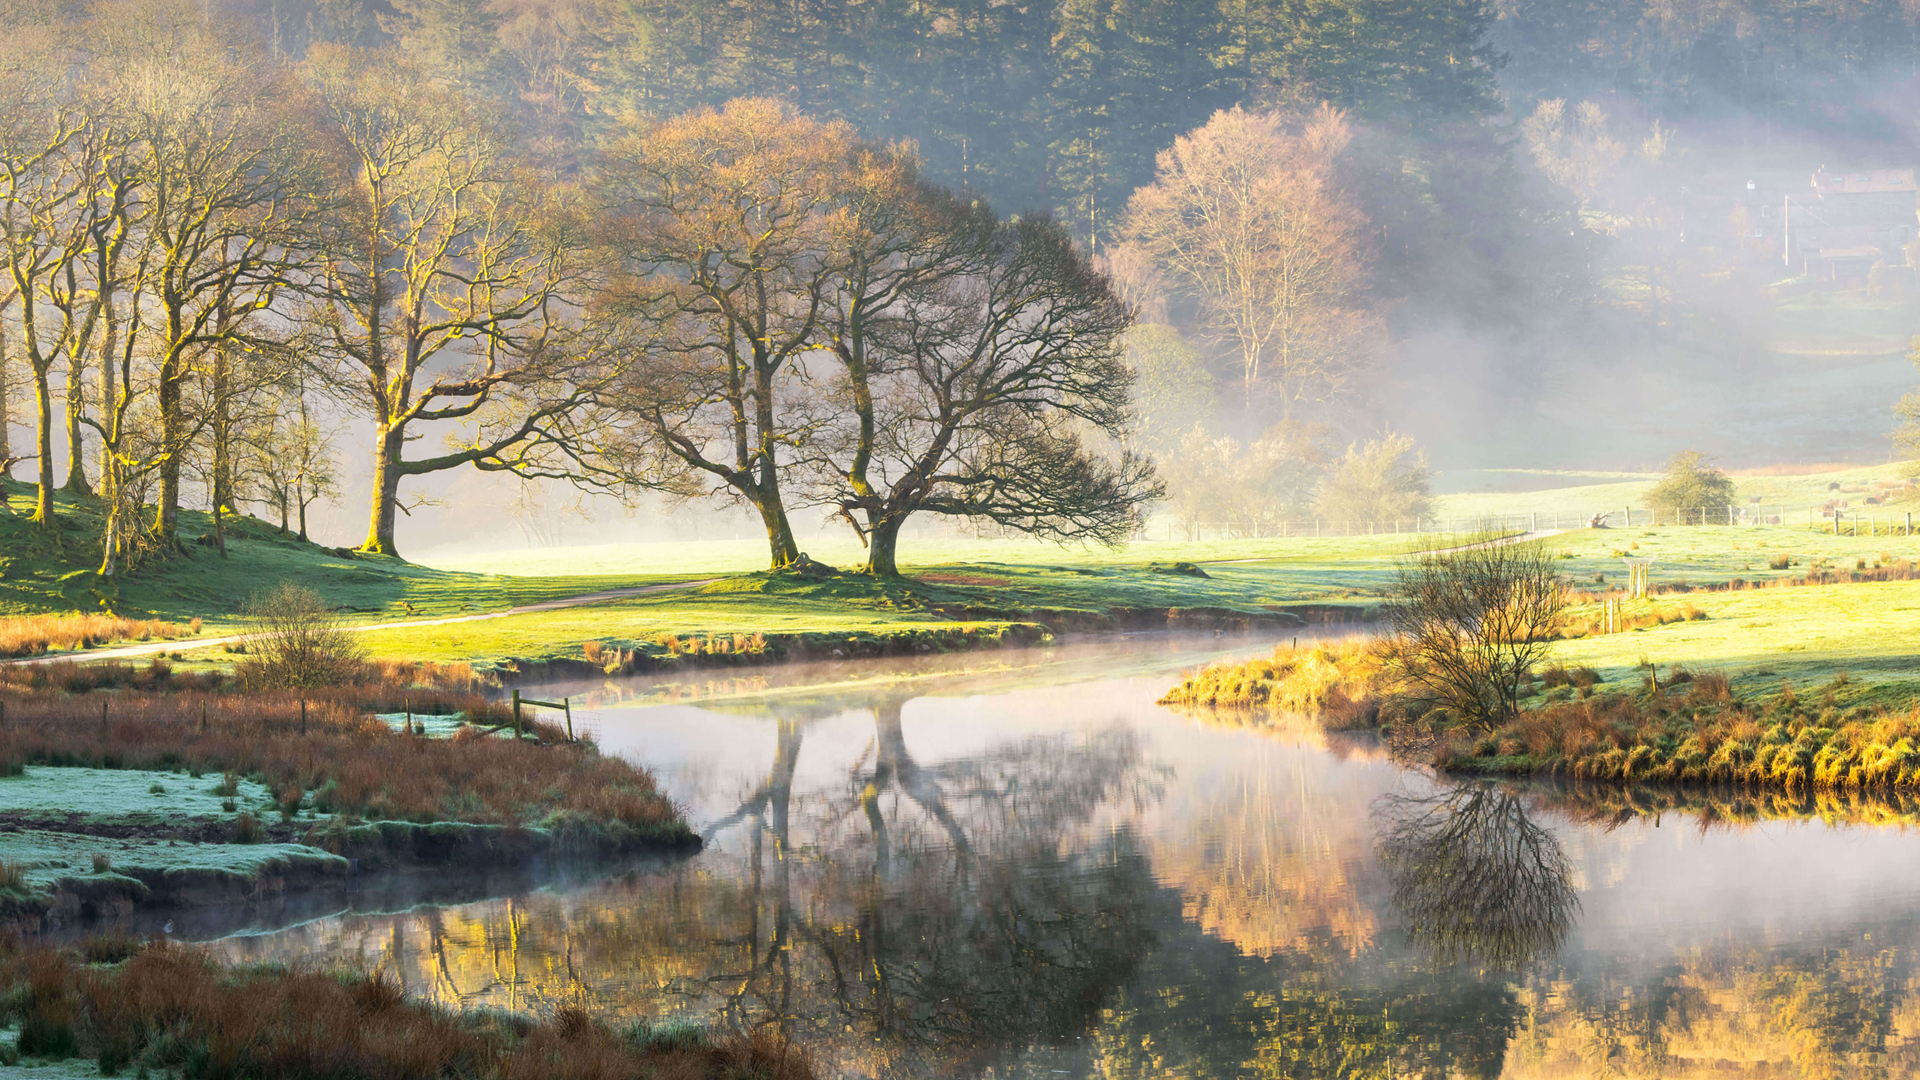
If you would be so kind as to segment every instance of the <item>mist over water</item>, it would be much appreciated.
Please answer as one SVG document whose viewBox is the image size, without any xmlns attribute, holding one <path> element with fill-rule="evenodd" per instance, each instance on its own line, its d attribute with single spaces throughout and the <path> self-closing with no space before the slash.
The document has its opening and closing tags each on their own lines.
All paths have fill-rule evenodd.
<svg viewBox="0 0 1920 1080">
<path fill-rule="evenodd" d="M 622 705 L 610 694 L 595 714 L 602 746 L 648 760 L 710 843 L 686 864 L 471 904 L 329 918 L 220 945 L 233 958 L 345 960 L 396 973 L 415 994 L 446 1002 L 539 1012 L 577 1002 L 614 1016 L 719 1018 L 789 1031 L 838 1076 L 1243 1075 L 1278 1059 L 1305 1076 L 1344 1060 L 1381 1068 L 1517 1077 L 1589 1075 L 1596 1052 L 1615 1067 L 1703 1077 L 1731 1068 L 1787 1077 L 1907 1061 L 1900 1020 L 1914 1005 L 1905 975 L 1920 943 L 1920 879 L 1911 831 L 1817 819 L 1707 828 L 1691 815 L 1600 821 L 1580 801 L 1486 789 L 1470 811 L 1455 789 L 1402 769 L 1365 742 L 1326 735 L 1311 721 L 1258 731 L 1153 705 L 1176 671 L 1222 652 L 1211 643 L 1148 640 L 900 682 L 910 664 L 843 664 L 780 688 L 710 686 L 684 704 Z M 1474 890 L 1475 922 L 1438 925 L 1413 913 L 1409 881 L 1433 860 Z M 1438 825 L 1468 842 L 1388 850 L 1387 836 L 1452 793 Z M 1542 866 L 1573 903 L 1542 908 L 1510 877 Z M 1485 862 L 1517 829 L 1534 831 L 1532 863 Z"/>
</svg>

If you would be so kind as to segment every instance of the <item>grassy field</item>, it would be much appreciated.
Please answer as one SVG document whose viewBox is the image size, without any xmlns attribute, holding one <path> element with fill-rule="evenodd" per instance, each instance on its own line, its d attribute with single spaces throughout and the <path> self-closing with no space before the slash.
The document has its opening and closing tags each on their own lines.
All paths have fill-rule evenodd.
<svg viewBox="0 0 1920 1080">
<path fill-rule="evenodd" d="M 1845 670 L 1859 685 L 1886 684 L 1899 689 L 1901 697 L 1920 693 L 1920 649 L 1916 648 L 1914 629 L 1920 625 L 1920 582 L 1899 581 L 1688 594 L 1683 600 L 1707 612 L 1706 619 L 1671 623 L 1648 629 L 1560 642 L 1554 646 L 1554 660 L 1569 665 L 1585 665 L 1600 671 L 1608 689 L 1636 689 L 1645 678 L 1644 662 L 1658 665 L 1663 672 L 1674 665 L 1726 673 L 1739 695 L 1775 693 L 1786 679 L 1803 686 L 1827 680 Z M 1672 607 L 1683 601 L 1672 597 L 1627 604 L 1630 612 L 1641 606 Z"/>
<path fill-rule="evenodd" d="M 908 569 L 909 580 L 884 584 L 856 574 L 821 580 L 758 573 L 732 575 L 699 587 L 593 605 L 448 626 L 373 631 L 361 636 L 372 656 L 496 663 L 508 660 L 581 659 L 587 642 L 626 650 L 667 637 L 936 634 L 1030 623 L 1083 626 L 1114 617 L 1125 625 L 1133 612 L 1153 626 L 1152 614 L 1174 609 L 1259 615 L 1294 604 L 1325 602 L 1370 606 L 1371 593 L 1348 582 L 1357 575 L 1374 579 L 1391 567 L 1393 556 L 1382 553 L 1348 560 L 1313 559 L 1283 570 L 1211 564 L 1205 578 L 1129 566 L 1016 565 L 978 562 Z"/>
<path fill-rule="evenodd" d="M 1658 473 L 1636 478 L 1527 491 L 1463 493 L 1438 496 L 1435 513 L 1443 519 L 1540 513 L 1542 528 L 1552 526 L 1551 515 L 1560 514 L 1562 527 L 1583 524 L 1587 516 L 1605 510 L 1616 511 L 1612 524 L 1622 524 L 1618 511 L 1630 505 L 1638 516 L 1647 508 L 1646 494 L 1659 480 Z M 1798 511 L 1789 523 L 1804 526 L 1806 507 L 1818 507 L 1837 495 L 1859 507 L 1864 498 L 1905 480 L 1907 465 L 1897 463 L 1796 475 L 1734 476 L 1741 503 L 1758 496 L 1770 514 L 1783 505 Z M 1910 493 L 1901 493 L 1900 500 L 1888 508 L 1892 511 L 1920 510 L 1920 499 Z"/>
<path fill-rule="evenodd" d="M 1253 614 L 1305 603 L 1374 607 L 1391 592 L 1399 555 L 1438 536 L 1138 542 L 1122 549 L 1063 547 L 1022 540 L 914 536 L 902 544 L 906 582 L 887 584 L 856 575 L 820 580 L 764 574 L 765 545 L 757 540 L 595 546 L 430 558 L 431 565 L 340 553 L 301 543 L 249 518 L 233 525 L 229 558 L 198 545 L 123 582 L 103 582 L 93 575 L 93 505 L 67 502 L 60 532 L 42 538 L 21 517 L 0 515 L 0 613 L 110 610 L 134 617 L 204 618 L 208 635 L 235 627 L 249 592 L 285 579 L 312 586 L 356 624 L 499 612 L 511 606 L 663 582 L 720 578 L 691 588 L 593 605 L 441 626 L 374 630 L 361 636 L 373 656 L 496 663 L 584 657 L 589 641 L 608 648 L 657 647 L 664 639 L 732 635 L 891 635 L 990 629 L 1020 623 L 1092 625 L 1111 612 L 1201 608 Z M 1626 677 L 1646 645 L 1660 662 L 1736 665 L 1752 680 L 1783 666 L 1815 677 L 1848 666 L 1905 681 L 1896 631 L 1909 610 L 1881 600 L 1901 591 L 1839 585 L 1848 599 L 1815 609 L 1816 588 L 1694 597 L 1710 614 L 1705 621 L 1634 632 L 1611 646 L 1596 639 L 1568 644 L 1570 658 Z M 1920 560 L 1920 538 L 1838 535 L 1791 525 L 1575 529 L 1549 539 L 1569 580 L 1599 591 L 1619 583 L 1627 558 L 1651 558 L 1655 586 L 1704 586 L 1802 576 L 1811 570 Z M 1589 484 L 1534 493 L 1446 496 L 1444 504 L 1459 515 L 1551 500 L 1591 508 L 1641 497 L 1649 480 Z M 1743 480 L 1743 489 L 1788 502 L 1824 499 L 1829 485 L 1869 492 L 1898 476 L 1897 466 Z M 853 539 L 825 537 L 807 543 L 812 558 L 832 565 L 855 566 L 862 555 Z M 227 656 L 181 643 L 189 661 L 228 663 Z M 183 533 L 194 538 L 209 526 L 204 515 L 188 513 Z M 1207 577 L 1159 572 L 1182 561 L 1200 564 Z M 14 484 L 13 509 L 25 510 L 25 486 Z"/>
<path fill-rule="evenodd" d="M 249 517 L 230 522 L 227 558 L 213 549 L 189 543 L 184 553 L 117 580 L 97 576 L 99 523 L 97 503 L 60 498 L 56 531 L 44 535 L 24 517 L 30 509 L 26 485 L 0 481 L 13 513 L 0 515 L 0 615 L 109 610 L 123 615 L 183 621 L 201 616 L 211 631 L 233 626 L 252 593 L 281 580 L 310 586 L 357 621 L 397 620 L 481 612 L 597 591 L 685 579 L 685 572 L 549 576 L 448 571 L 383 557 L 344 554 L 282 535 L 272 526 Z M 183 511 L 182 535 L 190 540 L 211 530 L 208 514 Z"/>
</svg>

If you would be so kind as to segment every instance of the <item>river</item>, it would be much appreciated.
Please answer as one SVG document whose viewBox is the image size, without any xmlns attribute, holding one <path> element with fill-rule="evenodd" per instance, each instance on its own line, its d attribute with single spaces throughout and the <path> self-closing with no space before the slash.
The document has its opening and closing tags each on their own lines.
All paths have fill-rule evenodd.
<svg viewBox="0 0 1920 1080">
<path fill-rule="evenodd" d="M 411 994 L 453 1005 L 539 1011 L 574 1002 L 610 1018 L 683 1018 L 778 1028 L 811 1052 L 824 1075 L 856 1077 L 1831 1077 L 1920 1075 L 1920 841 L 1899 807 L 1815 807 L 1813 817 L 1738 801 L 1445 783 L 1395 765 L 1378 745 L 1300 721 L 1251 731 L 1230 717 L 1181 714 L 1154 703 L 1185 667 L 1271 647 L 1248 639 L 1138 637 L 1063 647 L 678 680 L 664 686 L 538 688 L 576 696 L 603 749 L 648 763 L 709 842 L 694 859 L 475 903 L 336 915 L 217 943 L 233 959 L 354 963 L 395 973 Z"/>
</svg>

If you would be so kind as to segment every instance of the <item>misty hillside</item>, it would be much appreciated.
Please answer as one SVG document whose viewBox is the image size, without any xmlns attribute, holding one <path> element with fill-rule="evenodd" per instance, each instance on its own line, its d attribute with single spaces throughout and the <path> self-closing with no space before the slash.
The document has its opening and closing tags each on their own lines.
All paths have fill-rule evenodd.
<svg viewBox="0 0 1920 1080">
<path fill-rule="evenodd" d="M 226 0 L 225 5 L 85 4 L 57 19 L 190 18 L 305 92 L 330 94 L 327 71 L 382 55 L 493 127 L 524 183 L 586 207 L 614 147 L 655 125 L 745 98 L 775 98 L 796 115 L 913 156 L 919 175 L 1009 217 L 1051 216 L 1137 315 L 1120 346 L 1137 377 L 1127 444 L 1179 493 L 1190 479 L 1254 460 L 1287 513 L 1300 513 L 1351 445 L 1420 455 L 1437 474 L 1506 468 L 1645 470 L 1690 447 L 1732 466 L 1891 460 L 1895 404 L 1917 379 L 1905 353 L 1920 327 L 1916 98 L 1920 93 L 1920 13 L 1899 2 L 1687 5 L 1581 0 L 1335 0 L 1322 4 L 1164 0 L 766 0 Z M 395 520 L 422 545 L 483 533 L 551 544 L 579 498 L 562 476 L 505 463 L 486 474 L 441 469 L 406 481 L 427 500 Z M 357 542 L 372 489 L 370 411 L 321 387 L 297 411 L 328 437 L 337 467 L 309 508 L 314 530 L 332 542 Z M 1268 209 L 1241 207 L 1252 291 L 1227 296 L 1187 245 L 1208 213 L 1187 195 L 1232 172 L 1265 193 Z M 0 307 L 0 456 L 30 457 L 35 416 L 21 307 Z M 70 477 L 69 431 L 94 443 L 104 410 L 90 373 L 69 393 L 64 359 L 46 373 L 59 481 Z M 601 526 L 571 526 L 574 536 L 734 529 L 738 516 L 629 519 L 595 495 Z M 481 411 L 423 418 L 406 438 L 464 446 Z M 45 51 L 28 7 L 18 8 L 9 56 Z M 276 520 L 286 498 L 256 485 L 229 501 Z M 94 37 L 77 66 L 143 46 Z M 301 318 L 285 291 L 273 301 L 276 335 Z M 422 369 L 449 373 L 473 358 L 460 345 Z M 205 504 L 210 462 L 177 481 Z"/>
</svg>

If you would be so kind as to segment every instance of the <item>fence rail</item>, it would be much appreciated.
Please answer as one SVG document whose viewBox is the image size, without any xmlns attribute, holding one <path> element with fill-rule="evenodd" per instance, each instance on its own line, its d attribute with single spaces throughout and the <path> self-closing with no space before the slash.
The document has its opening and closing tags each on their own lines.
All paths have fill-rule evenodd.
<svg viewBox="0 0 1920 1080">
<path fill-rule="evenodd" d="M 1710 525 L 1762 528 L 1796 528 L 1838 535 L 1877 536 L 1914 536 L 1913 511 L 1860 508 L 1751 504 L 1698 508 L 1676 514 L 1629 507 L 1603 512 L 1533 511 L 1517 513 L 1362 522 L 1322 519 L 1238 522 L 1155 523 L 1138 538 L 1145 541 L 1337 538 L 1394 535 L 1561 531 L 1570 529 Z"/>
</svg>

